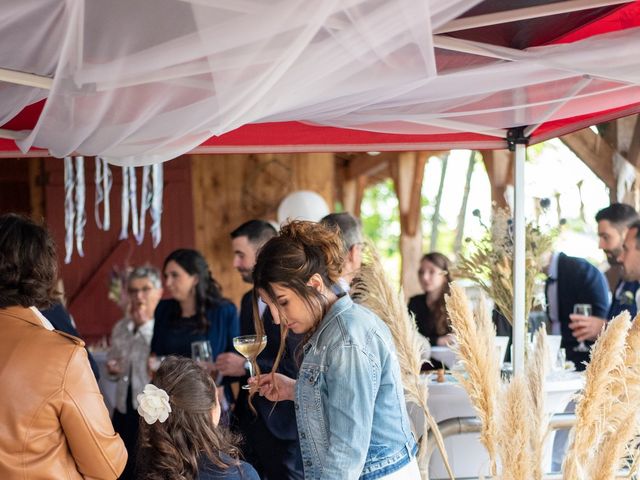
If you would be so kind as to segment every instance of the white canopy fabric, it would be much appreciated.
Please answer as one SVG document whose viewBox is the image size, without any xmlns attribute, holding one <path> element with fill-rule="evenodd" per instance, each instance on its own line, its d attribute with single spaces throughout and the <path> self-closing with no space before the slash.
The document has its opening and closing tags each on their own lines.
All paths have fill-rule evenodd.
<svg viewBox="0 0 640 480">
<path fill-rule="evenodd" d="M 509 127 L 542 123 L 640 102 L 640 29 L 629 29 L 570 43 L 519 50 L 473 42 L 437 33 L 481 0 L 281 0 L 277 1 L 241 0 L 24 0 L 3 5 L 4 20 L 0 21 L 0 68 L 52 77 L 50 89 L 0 83 L 0 126 L 34 101 L 48 98 L 35 128 L 17 133 L 19 147 L 25 151 L 34 146 L 48 149 L 53 156 L 99 155 L 118 165 L 139 165 L 165 161 L 187 152 L 208 139 L 250 123 L 297 120 L 317 124 L 390 133 L 433 133 L 472 132 L 504 138 Z"/>
</svg>

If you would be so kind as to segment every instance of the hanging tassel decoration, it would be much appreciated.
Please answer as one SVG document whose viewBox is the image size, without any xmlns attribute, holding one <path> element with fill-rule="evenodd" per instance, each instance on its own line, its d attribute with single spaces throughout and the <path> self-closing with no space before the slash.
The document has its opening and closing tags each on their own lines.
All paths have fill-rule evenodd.
<svg viewBox="0 0 640 480">
<path fill-rule="evenodd" d="M 151 182 L 151 168 L 148 164 L 143 167 L 141 183 L 142 187 L 140 202 L 140 207 L 139 226 L 138 233 L 135 237 L 137 244 L 141 245 L 143 242 L 145 234 L 146 214 L 151 205 L 152 196 L 153 192 Z"/>
<path fill-rule="evenodd" d="M 122 220 L 121 231 L 119 237 L 120 241 L 128 238 L 129 219 L 129 167 L 124 166 L 126 167 L 122 167 L 122 183 L 121 206 L 121 214 Z"/>
<path fill-rule="evenodd" d="M 108 163 L 105 158 L 95 157 L 95 184 L 96 192 L 94 212 L 95 220 L 99 230 L 109 231 L 110 227 L 110 193 L 112 186 L 112 174 Z M 103 204 L 103 221 L 100 217 L 100 205 Z"/>
<path fill-rule="evenodd" d="M 85 200 L 86 197 L 85 188 L 84 157 L 80 156 L 75 157 L 75 233 L 76 249 L 80 257 L 84 257 L 83 246 L 83 242 L 84 238 L 86 221 Z"/>
<path fill-rule="evenodd" d="M 73 249 L 75 212 L 73 199 L 74 195 L 74 184 L 73 161 L 71 157 L 64 157 L 64 177 L 65 199 L 64 203 L 65 215 L 65 264 L 69 264 L 71 260 Z"/>
<path fill-rule="evenodd" d="M 163 204 L 163 166 L 161 162 L 157 164 L 152 165 L 152 187 L 153 191 L 151 201 L 151 216 L 152 220 L 151 231 L 153 246 L 155 249 L 160 242 L 162 237 L 161 230 L 162 206 Z"/>
<path fill-rule="evenodd" d="M 132 165 L 131 167 L 127 167 L 129 170 L 129 201 L 131 213 L 131 227 L 134 238 L 137 238 L 139 234 L 139 222 L 137 202 L 137 179 L 135 169 Z"/>
</svg>

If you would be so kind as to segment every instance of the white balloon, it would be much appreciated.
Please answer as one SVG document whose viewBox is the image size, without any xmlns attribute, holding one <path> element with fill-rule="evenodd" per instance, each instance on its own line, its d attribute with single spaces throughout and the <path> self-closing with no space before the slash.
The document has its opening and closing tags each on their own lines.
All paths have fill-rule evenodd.
<svg viewBox="0 0 640 480">
<path fill-rule="evenodd" d="M 289 220 L 301 220 L 318 221 L 330 212 L 326 202 L 318 193 L 311 191 L 296 191 L 286 196 L 279 205 L 277 214 L 278 221 L 281 225 Z"/>
</svg>

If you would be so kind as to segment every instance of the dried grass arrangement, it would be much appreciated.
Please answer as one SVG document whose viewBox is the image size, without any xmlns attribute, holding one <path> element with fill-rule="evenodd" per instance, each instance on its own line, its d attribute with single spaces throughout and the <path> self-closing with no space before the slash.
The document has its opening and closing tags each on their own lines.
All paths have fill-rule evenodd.
<svg viewBox="0 0 640 480">
<path fill-rule="evenodd" d="M 486 232 L 483 238 L 477 241 L 470 241 L 470 248 L 461 254 L 457 264 L 456 276 L 470 279 L 477 283 L 494 302 L 500 313 L 512 324 L 513 298 L 513 232 L 511 216 L 506 209 L 494 208 L 490 228 L 485 227 Z M 526 226 L 526 243 L 525 318 L 528 318 L 529 312 L 533 305 L 536 275 L 541 271 L 543 255 L 551 250 L 557 231 L 552 229 L 545 231 L 537 223 L 529 222 Z"/>
<path fill-rule="evenodd" d="M 401 370 L 402 380 L 407 403 L 412 403 L 418 406 L 424 414 L 424 424 L 415 429 L 425 433 L 419 441 L 420 445 L 418 456 L 422 461 L 426 452 L 427 425 L 434 433 L 447 470 L 451 479 L 455 478 L 447 458 L 445 447 L 436 422 L 430 413 L 427 404 L 428 392 L 427 383 L 421 380 L 420 374 L 423 361 L 429 357 L 429 345 L 418 332 L 415 321 L 409 314 L 402 291 L 398 292 L 393 289 L 378 255 L 372 244 L 367 244 L 363 252 L 363 264 L 352 283 L 350 293 L 355 302 L 365 306 L 383 320 L 392 333 Z M 428 478 L 427 465 L 421 472 L 423 478 Z"/>
<path fill-rule="evenodd" d="M 568 479 L 579 478 L 601 480 L 614 478 L 617 471 L 624 466 L 628 458 L 633 457 L 636 436 L 640 433 L 640 418 L 638 408 L 640 401 L 640 322 L 637 318 L 632 324 L 628 312 L 623 312 L 610 322 L 593 347 L 591 360 L 586 370 L 586 383 L 583 393 L 577 397 L 576 414 L 576 424 L 571 432 L 570 443 L 563 467 L 563 476 Z M 638 465 L 634 465 L 629 474 L 629 478 Z"/>
<path fill-rule="evenodd" d="M 544 397 L 542 392 L 547 366 L 546 332 L 541 328 L 535 335 L 535 349 L 532 355 L 527 355 L 526 375 L 516 375 L 508 382 L 501 380 L 499 362 L 495 346 L 495 329 L 483 301 L 473 315 L 469 308 L 467 297 L 462 288 L 454 283 L 451 287 L 451 294 L 446 298 L 447 308 L 457 340 L 458 357 L 466 369 L 466 375 L 458 374 L 458 380 L 465 389 L 482 424 L 480 439 L 489 454 L 491 477 L 505 480 L 538 480 L 542 478 L 542 450 L 548 427 L 548 419 L 544 412 Z M 498 470 L 498 457 L 502 466 Z"/>
</svg>

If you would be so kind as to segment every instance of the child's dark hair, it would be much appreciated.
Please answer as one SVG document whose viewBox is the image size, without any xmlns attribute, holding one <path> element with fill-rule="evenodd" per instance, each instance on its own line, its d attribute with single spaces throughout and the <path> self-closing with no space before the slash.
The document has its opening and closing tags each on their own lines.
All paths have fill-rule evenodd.
<svg viewBox="0 0 640 480">
<path fill-rule="evenodd" d="M 205 458 L 218 467 L 225 469 L 238 463 L 239 452 L 229 433 L 213 424 L 212 410 L 218 402 L 215 384 L 207 371 L 197 365 L 192 359 L 170 356 L 165 359 L 156 373 L 152 383 L 168 393 L 171 412 L 164 424 L 157 421 L 150 425 L 140 418 L 139 454 L 137 461 L 137 478 L 145 480 L 194 480 L 198 478 L 198 464 Z"/>
</svg>

